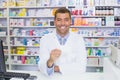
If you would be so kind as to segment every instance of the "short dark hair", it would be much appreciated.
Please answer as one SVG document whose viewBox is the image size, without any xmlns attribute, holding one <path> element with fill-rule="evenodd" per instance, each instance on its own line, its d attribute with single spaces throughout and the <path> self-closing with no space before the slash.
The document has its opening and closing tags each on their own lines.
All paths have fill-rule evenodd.
<svg viewBox="0 0 120 80">
<path fill-rule="evenodd" d="M 55 16 L 54 19 L 56 19 L 57 14 L 60 13 L 68 13 L 71 19 L 71 13 L 67 8 L 63 7 L 62 8 L 58 8 L 55 12 Z"/>
</svg>

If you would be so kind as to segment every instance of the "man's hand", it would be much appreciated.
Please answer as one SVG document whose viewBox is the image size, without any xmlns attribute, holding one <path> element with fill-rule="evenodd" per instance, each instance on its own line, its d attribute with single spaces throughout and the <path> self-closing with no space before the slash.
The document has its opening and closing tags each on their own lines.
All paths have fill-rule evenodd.
<svg viewBox="0 0 120 80">
<path fill-rule="evenodd" d="M 60 72 L 59 66 L 54 66 L 54 71 L 56 72 Z"/>
<path fill-rule="evenodd" d="M 47 61 L 47 65 L 48 67 L 52 67 L 52 66 L 56 60 L 60 57 L 61 53 L 61 50 L 57 49 L 55 49 L 51 51 L 49 60 Z"/>
</svg>

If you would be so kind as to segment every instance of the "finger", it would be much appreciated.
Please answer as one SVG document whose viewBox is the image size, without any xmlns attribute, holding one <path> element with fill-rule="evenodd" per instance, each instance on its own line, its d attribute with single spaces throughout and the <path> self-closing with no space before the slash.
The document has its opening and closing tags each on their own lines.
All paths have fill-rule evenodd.
<svg viewBox="0 0 120 80">
<path fill-rule="evenodd" d="M 56 53 L 60 54 L 61 52 L 62 51 L 58 49 L 54 50 L 56 51 Z"/>
</svg>

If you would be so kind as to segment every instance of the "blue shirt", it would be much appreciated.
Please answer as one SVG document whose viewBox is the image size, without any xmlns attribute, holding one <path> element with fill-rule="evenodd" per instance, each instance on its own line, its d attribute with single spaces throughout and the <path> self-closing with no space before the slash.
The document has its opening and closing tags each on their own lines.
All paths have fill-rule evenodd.
<svg viewBox="0 0 120 80">
<path fill-rule="evenodd" d="M 57 37 L 60 44 L 61 45 L 65 45 L 66 42 L 68 37 L 69 37 L 69 32 L 68 34 L 63 37 L 62 37 L 58 34 L 56 34 Z"/>
</svg>

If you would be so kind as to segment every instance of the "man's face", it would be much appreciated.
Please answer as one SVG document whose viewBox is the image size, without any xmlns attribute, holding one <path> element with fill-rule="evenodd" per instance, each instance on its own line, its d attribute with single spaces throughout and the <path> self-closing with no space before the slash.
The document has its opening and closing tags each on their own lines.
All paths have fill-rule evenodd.
<svg viewBox="0 0 120 80">
<path fill-rule="evenodd" d="M 59 35 L 64 36 L 69 32 L 69 28 L 71 24 L 71 19 L 68 13 L 59 13 L 56 15 L 56 19 L 54 21 L 54 25 L 56 26 L 56 30 Z"/>
</svg>

